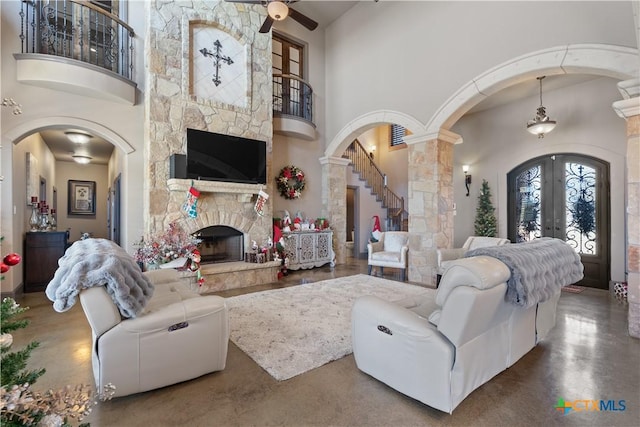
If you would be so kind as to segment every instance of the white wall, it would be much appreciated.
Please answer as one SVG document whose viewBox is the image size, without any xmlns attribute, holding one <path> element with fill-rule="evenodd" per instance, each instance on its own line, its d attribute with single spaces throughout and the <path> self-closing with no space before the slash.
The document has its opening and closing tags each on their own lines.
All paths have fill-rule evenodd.
<svg viewBox="0 0 640 427">
<path fill-rule="evenodd" d="M 360 2 L 330 26 L 326 36 L 326 58 L 327 102 L 326 135 L 330 141 L 347 123 L 371 111 L 382 110 L 400 111 L 426 123 L 446 100 L 473 78 L 513 58 L 543 49 L 574 43 L 600 43 L 637 47 L 631 2 Z"/>
<path fill-rule="evenodd" d="M 306 174 L 306 183 L 305 188 L 300 198 L 293 200 L 286 199 L 278 194 L 276 186 L 269 200 L 273 203 L 273 217 L 282 217 L 282 210 L 288 210 L 292 216 L 299 209 L 309 218 L 316 218 L 325 214 L 321 202 L 322 181 L 320 158 L 324 155 L 324 151 L 326 138 L 324 133 L 325 113 L 325 104 L 324 35 L 322 31 L 311 32 L 293 20 L 287 19 L 274 24 L 274 29 L 289 37 L 307 44 L 305 48 L 305 79 L 311 86 L 313 90 L 313 122 L 317 125 L 316 140 L 310 141 L 281 135 L 274 133 L 273 138 L 272 176 L 266 178 L 274 181 L 282 168 L 287 165 L 294 165 L 300 168 Z"/>
<path fill-rule="evenodd" d="M 621 98 L 614 79 L 598 78 L 579 84 L 548 92 L 543 91 L 543 99 L 548 115 L 558 122 L 558 126 L 541 140 L 525 131 L 525 123 L 534 116 L 539 100 L 537 96 L 474 114 L 464 116 L 452 129 L 463 137 L 465 143 L 454 146 L 454 197 L 457 207 L 454 225 L 455 234 L 454 247 L 460 247 L 468 236 L 474 234 L 474 221 L 482 180 L 487 179 L 493 196 L 493 202 L 498 219 L 499 237 L 507 237 L 507 211 L 506 176 L 509 171 L 527 160 L 546 154 L 561 153 L 579 153 L 595 157 L 610 163 L 611 183 L 611 280 L 624 281 L 625 237 L 625 214 L 626 122 L 617 116 L 611 107 L 612 103 Z M 462 164 L 469 164 L 473 180 L 469 197 L 465 197 L 464 179 L 462 169 Z"/>
<path fill-rule="evenodd" d="M 37 176 L 46 179 L 47 201 L 51 204 L 56 175 L 53 165 L 54 157 L 41 138 L 39 134 L 33 134 L 17 145 L 13 151 L 13 156 L 7 156 L 13 159 L 12 163 L 14 176 L 6 176 L 2 184 L 3 191 L 6 187 L 12 190 L 7 193 L 13 194 L 12 205 L 2 206 L 2 220 L 3 226 L 1 232 L 5 239 L 2 246 L 2 255 L 13 251 L 24 255 L 24 237 L 26 232 L 30 229 L 29 220 L 33 209 L 26 204 L 30 201 L 30 195 L 27 195 L 26 182 L 26 153 L 30 153 L 36 159 L 37 169 Z M 1 284 L 3 292 L 12 290 L 12 283 L 21 283 L 23 279 L 23 263 L 8 272 Z M 6 219 L 12 219 L 12 228 L 4 228 Z M 34 194 L 40 200 L 39 193 Z"/>
<path fill-rule="evenodd" d="M 73 162 L 56 161 L 56 184 L 58 188 L 58 213 L 57 218 L 58 230 L 63 231 L 69 229 L 70 233 L 69 240 L 72 242 L 80 239 L 82 233 L 89 233 L 96 238 L 107 238 L 107 191 L 109 186 L 108 175 L 108 166 L 95 164 L 79 165 Z M 88 216 L 68 215 L 68 180 L 89 181 L 96 181 L 96 192 L 95 196 L 96 210 L 96 216 Z"/>
<path fill-rule="evenodd" d="M 21 52 L 20 39 L 20 1 L 2 2 L 0 29 L 0 39 L 2 43 L 0 67 L 2 98 L 13 98 L 22 105 L 22 115 L 13 115 L 8 108 L 1 108 L 2 155 L 0 175 L 4 176 L 0 195 L 1 231 L 6 236 L 2 248 L 4 252 L 21 251 L 23 235 L 20 229 L 25 215 L 13 214 L 13 207 L 22 203 L 22 191 L 15 191 L 15 187 L 24 178 L 20 169 L 13 173 L 14 164 L 23 159 L 20 144 L 13 147 L 25 137 L 42 129 L 35 126 L 49 122 L 49 126 L 62 126 L 81 122 L 84 126 L 74 126 L 102 136 L 109 134 L 133 147 L 134 151 L 123 156 L 123 212 L 135 212 L 135 215 L 124 215 L 122 227 L 123 246 L 132 251 L 132 245 L 143 233 L 143 192 L 145 165 L 143 155 L 144 122 L 143 93 L 138 91 L 138 101 L 135 106 L 130 106 L 19 83 L 16 79 L 16 61 L 12 54 Z M 144 63 L 147 59 L 143 53 L 144 41 L 145 1 L 128 1 L 129 15 L 128 22 L 136 32 L 134 44 L 134 62 L 133 78 L 140 90 L 144 89 Z M 11 291 L 20 285 L 22 278 L 16 274 L 8 274 L 2 284 L 2 291 Z M 66 193 L 66 188 L 58 187 L 58 195 Z M 14 230 L 13 236 L 5 230 Z"/>
</svg>

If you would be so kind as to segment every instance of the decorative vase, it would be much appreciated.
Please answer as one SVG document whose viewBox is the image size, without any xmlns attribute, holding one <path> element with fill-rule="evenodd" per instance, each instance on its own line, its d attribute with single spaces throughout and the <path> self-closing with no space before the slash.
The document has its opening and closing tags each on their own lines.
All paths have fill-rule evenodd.
<svg viewBox="0 0 640 427">
<path fill-rule="evenodd" d="M 31 228 L 30 231 L 35 232 L 35 231 L 39 231 L 39 215 L 37 201 L 36 203 L 32 203 L 32 212 L 30 217 L 29 224 Z"/>
</svg>

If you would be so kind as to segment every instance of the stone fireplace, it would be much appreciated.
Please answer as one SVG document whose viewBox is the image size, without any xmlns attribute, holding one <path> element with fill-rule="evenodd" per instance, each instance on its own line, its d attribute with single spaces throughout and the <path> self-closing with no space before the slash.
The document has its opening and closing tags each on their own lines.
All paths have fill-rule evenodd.
<svg viewBox="0 0 640 427">
<path fill-rule="evenodd" d="M 281 262 L 272 261 L 259 264 L 244 262 L 244 254 L 254 241 L 262 243 L 272 236 L 272 217 L 270 209 L 268 215 L 260 216 L 253 210 L 258 193 L 264 186 L 257 184 L 244 184 L 223 182 L 174 179 L 169 179 L 167 183 L 169 190 L 168 214 L 165 219 L 168 223 L 175 222 L 189 234 L 199 233 L 211 236 L 205 239 L 204 245 L 205 253 L 201 250 L 202 259 L 200 272 L 205 279 L 204 284 L 198 288 L 200 292 L 213 292 L 262 284 L 276 281 Z M 181 208 L 187 191 L 192 185 L 201 192 L 198 201 L 197 218 L 186 217 Z M 182 272 L 183 277 L 188 278 L 192 286 L 196 286 L 196 272 Z M 212 258 L 206 260 L 205 255 Z"/>
<path fill-rule="evenodd" d="M 263 216 L 259 216 L 253 208 L 260 189 L 273 195 L 274 180 L 268 178 L 266 185 L 178 179 L 170 179 L 170 155 L 187 153 L 187 128 L 259 140 L 267 142 L 267 177 L 271 177 L 273 118 L 271 79 L 271 45 L 252 23 L 252 14 L 239 13 L 234 3 L 219 2 L 211 7 L 195 6 L 191 3 L 153 2 L 148 7 L 150 32 L 154 40 L 148 45 L 149 65 L 145 69 L 148 86 L 144 99 L 146 105 L 145 124 L 148 161 L 146 187 L 149 214 L 145 216 L 145 232 L 156 233 L 167 229 L 170 223 L 175 222 L 190 234 L 209 227 L 218 226 L 230 227 L 242 234 L 241 241 L 244 252 L 254 241 L 261 243 L 272 235 L 272 204 L 268 202 Z M 278 262 L 258 264 L 232 261 L 203 264 L 200 272 L 206 277 L 201 292 L 216 291 L 277 281 Z M 224 54 L 234 57 L 233 64 L 226 64 L 220 70 L 221 86 L 213 85 L 211 63 L 201 68 L 202 48 L 213 49 L 213 40 L 219 40 Z M 182 208 L 191 185 L 199 191 L 196 218 L 187 217 Z M 195 273 L 183 272 L 192 282 L 196 284 Z"/>
</svg>

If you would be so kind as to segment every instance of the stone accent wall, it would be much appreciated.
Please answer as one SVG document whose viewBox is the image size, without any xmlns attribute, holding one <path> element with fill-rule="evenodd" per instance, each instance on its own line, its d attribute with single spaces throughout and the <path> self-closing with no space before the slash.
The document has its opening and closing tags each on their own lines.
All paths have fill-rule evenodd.
<svg viewBox="0 0 640 427">
<path fill-rule="evenodd" d="M 186 129 L 190 128 L 267 141 L 267 177 L 271 177 L 272 139 L 271 46 L 271 38 L 259 33 L 256 23 L 262 19 L 261 13 L 245 10 L 239 13 L 245 6 L 224 2 L 169 2 L 158 0 L 150 3 L 147 9 L 149 14 L 146 53 L 149 59 L 147 73 L 145 96 L 146 123 L 145 130 L 145 151 L 148 179 L 145 183 L 146 204 L 145 226 L 147 233 L 155 233 L 166 229 L 171 221 L 181 220 L 190 232 L 196 222 L 198 228 L 213 225 L 228 225 L 247 233 L 246 239 L 260 242 L 272 233 L 272 203 L 267 203 L 264 217 L 258 217 L 253 210 L 257 191 L 249 191 L 244 194 L 217 192 L 204 192 L 198 202 L 199 218 L 185 222 L 181 207 L 186 198 L 186 191 L 171 191 L 168 187 L 170 154 L 186 154 Z M 212 99 L 202 99 L 193 95 L 192 66 L 194 55 L 200 55 L 190 39 L 192 27 L 210 26 L 229 34 L 248 48 L 249 82 L 247 108 L 225 104 Z M 273 195 L 273 185 L 268 178 L 264 191 Z M 202 184 L 196 181 L 194 185 L 197 189 Z"/>
<path fill-rule="evenodd" d="M 437 264 L 436 249 L 450 247 L 453 241 L 453 187 L 452 183 L 453 171 L 453 144 L 461 138 L 452 132 L 441 130 L 435 138 L 417 135 L 406 139 L 409 148 L 408 171 L 408 203 L 410 240 L 409 245 L 409 281 L 432 285 L 436 284 Z"/>
<path fill-rule="evenodd" d="M 628 206 L 627 217 L 628 239 L 627 253 L 628 274 L 627 279 L 628 285 L 629 319 L 629 332 L 632 337 L 640 338 L 640 115 L 636 115 L 627 119 L 627 128 L 628 144 L 627 148 L 628 188 Z"/>
<path fill-rule="evenodd" d="M 333 231 L 333 247 L 337 264 L 342 264 L 346 262 L 346 241 L 347 215 L 346 200 L 347 178 L 347 170 L 350 160 L 337 157 L 324 157 L 320 159 L 322 166 L 322 204 L 326 210 L 322 212 L 322 216 L 329 218 L 330 223 L 330 227 Z"/>
<path fill-rule="evenodd" d="M 628 320 L 628 326 L 629 334 L 636 338 L 640 338 L 640 79 L 633 79 L 617 83 L 624 100 L 614 102 L 613 107 L 617 114 L 627 122 L 627 212 L 626 216 L 627 222 L 627 282 L 628 288 L 627 297 L 629 305 Z"/>
<path fill-rule="evenodd" d="M 628 212 L 627 216 L 628 238 L 628 253 L 627 257 L 628 267 L 628 287 L 629 315 L 629 331 L 632 336 L 640 339 L 640 114 L 628 119 L 627 123 L 628 145 L 627 150 L 628 184 Z"/>
</svg>

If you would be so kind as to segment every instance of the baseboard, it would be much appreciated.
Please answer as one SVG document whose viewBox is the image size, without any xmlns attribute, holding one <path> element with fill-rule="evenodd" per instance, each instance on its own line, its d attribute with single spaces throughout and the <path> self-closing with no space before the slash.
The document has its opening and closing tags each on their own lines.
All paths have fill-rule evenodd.
<svg viewBox="0 0 640 427">
<path fill-rule="evenodd" d="M 6 298 L 11 298 L 15 300 L 16 300 L 24 295 L 24 287 L 22 282 L 19 286 L 12 291 L 8 292 L 0 292 L 0 299 L 3 300 Z"/>
</svg>

